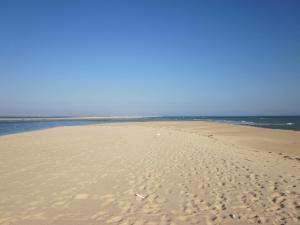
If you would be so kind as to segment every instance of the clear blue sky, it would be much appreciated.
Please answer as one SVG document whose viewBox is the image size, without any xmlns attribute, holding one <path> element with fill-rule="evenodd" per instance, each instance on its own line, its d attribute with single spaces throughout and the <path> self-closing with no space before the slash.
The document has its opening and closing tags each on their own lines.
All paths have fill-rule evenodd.
<svg viewBox="0 0 300 225">
<path fill-rule="evenodd" d="M 34 115 L 51 116 L 74 115 L 287 115 L 300 115 L 300 1 L 276 0 L 238 1 L 153 1 L 101 1 L 29 1 L 1 0 L 0 8 L 0 116 L 21 116 Z"/>
</svg>

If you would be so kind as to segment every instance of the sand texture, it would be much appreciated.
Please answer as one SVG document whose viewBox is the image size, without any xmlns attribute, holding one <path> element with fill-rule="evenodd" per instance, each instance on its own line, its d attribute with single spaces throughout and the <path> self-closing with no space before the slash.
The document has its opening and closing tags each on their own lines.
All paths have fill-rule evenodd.
<svg viewBox="0 0 300 225">
<path fill-rule="evenodd" d="M 81 225 L 114 224 L 126 225 L 159 224 L 165 225 L 170 224 L 228 224 L 300 224 L 300 132 L 273 130 L 204 122 L 150 122 L 146 123 L 132 123 L 62 127 L 4 136 L 0 136 L 0 225 Z"/>
</svg>

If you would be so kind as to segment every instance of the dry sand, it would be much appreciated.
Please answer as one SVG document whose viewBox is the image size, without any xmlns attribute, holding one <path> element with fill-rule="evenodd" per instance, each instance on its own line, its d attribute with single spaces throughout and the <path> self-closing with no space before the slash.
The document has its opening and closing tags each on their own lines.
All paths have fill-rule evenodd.
<svg viewBox="0 0 300 225">
<path fill-rule="evenodd" d="M 0 224 L 49 225 L 146 224 L 300 224 L 300 132 L 273 130 L 242 126 L 203 122 L 149 122 L 147 123 L 132 123 L 62 127 L 4 136 L 0 136 Z"/>
</svg>

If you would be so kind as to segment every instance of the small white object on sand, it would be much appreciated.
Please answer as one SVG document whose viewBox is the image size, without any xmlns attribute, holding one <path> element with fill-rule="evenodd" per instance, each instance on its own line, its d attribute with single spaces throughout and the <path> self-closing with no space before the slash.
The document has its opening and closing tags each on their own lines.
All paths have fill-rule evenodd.
<svg viewBox="0 0 300 225">
<path fill-rule="evenodd" d="M 240 219 L 240 216 L 233 214 L 229 214 L 229 216 L 233 219 Z"/>
<path fill-rule="evenodd" d="M 160 133 L 155 134 L 158 136 L 160 136 Z"/>
<path fill-rule="evenodd" d="M 137 194 L 135 195 L 141 198 L 144 199 L 145 197 L 139 194 Z"/>
</svg>

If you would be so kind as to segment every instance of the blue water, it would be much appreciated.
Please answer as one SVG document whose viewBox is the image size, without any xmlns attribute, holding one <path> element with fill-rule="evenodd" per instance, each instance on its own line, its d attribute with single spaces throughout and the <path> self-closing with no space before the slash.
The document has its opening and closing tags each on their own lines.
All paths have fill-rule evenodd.
<svg viewBox="0 0 300 225">
<path fill-rule="evenodd" d="M 90 119 L 54 120 L 5 120 L 0 121 L 0 135 L 3 135 L 36 130 L 44 129 L 53 127 L 64 126 L 84 125 L 91 124 L 99 124 L 118 122 L 130 122 L 163 121 L 217 121 L 227 123 L 268 128 L 275 129 L 280 129 L 300 131 L 300 116 L 270 116 L 230 117 L 213 117 L 191 116 L 175 116 L 169 117 L 165 116 L 163 117 L 149 117 L 141 118 L 119 119 Z"/>
</svg>

